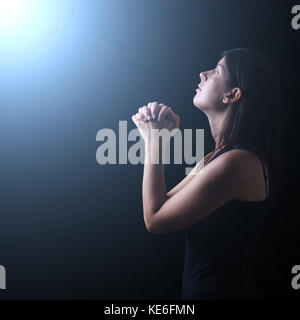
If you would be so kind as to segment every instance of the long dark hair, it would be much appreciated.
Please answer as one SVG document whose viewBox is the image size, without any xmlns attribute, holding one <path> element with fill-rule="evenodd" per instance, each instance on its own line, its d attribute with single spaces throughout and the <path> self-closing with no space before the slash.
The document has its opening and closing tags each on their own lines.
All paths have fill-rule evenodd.
<svg viewBox="0 0 300 320">
<path fill-rule="evenodd" d="M 242 92 L 242 96 L 235 104 L 224 123 L 220 132 L 218 149 L 229 148 L 235 145 L 247 146 L 258 152 L 265 162 L 269 171 L 270 193 L 270 201 L 271 205 L 278 205 L 277 200 L 280 175 L 282 145 L 281 116 L 282 94 L 279 76 L 279 70 L 271 60 L 261 53 L 253 49 L 238 48 L 222 52 L 221 57 L 224 57 L 226 70 L 229 76 L 228 87 L 239 87 Z"/>
</svg>

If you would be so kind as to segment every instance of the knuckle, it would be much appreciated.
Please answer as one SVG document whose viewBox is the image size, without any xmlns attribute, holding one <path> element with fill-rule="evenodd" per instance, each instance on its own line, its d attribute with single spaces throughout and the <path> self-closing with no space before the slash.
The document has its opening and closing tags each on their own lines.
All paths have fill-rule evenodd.
<svg viewBox="0 0 300 320">
<path fill-rule="evenodd" d="M 153 110 L 155 112 L 159 112 L 161 110 L 161 106 L 160 108 L 158 105 L 154 107 Z"/>
</svg>

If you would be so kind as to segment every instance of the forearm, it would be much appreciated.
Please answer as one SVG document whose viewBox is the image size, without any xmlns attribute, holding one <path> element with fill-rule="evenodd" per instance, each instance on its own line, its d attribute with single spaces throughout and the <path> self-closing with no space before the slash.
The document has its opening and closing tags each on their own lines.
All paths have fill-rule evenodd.
<svg viewBox="0 0 300 320">
<path fill-rule="evenodd" d="M 167 199 L 166 189 L 165 184 L 164 169 L 164 165 L 162 159 L 164 159 L 164 154 L 162 149 L 163 143 L 160 138 L 159 148 L 152 143 L 151 143 L 150 139 L 145 142 L 145 155 L 144 168 L 142 189 L 143 205 L 144 215 L 144 219 L 147 229 L 151 224 L 151 219 L 153 215 L 157 212 Z M 152 164 L 153 160 L 157 154 L 159 150 L 159 164 Z"/>
</svg>

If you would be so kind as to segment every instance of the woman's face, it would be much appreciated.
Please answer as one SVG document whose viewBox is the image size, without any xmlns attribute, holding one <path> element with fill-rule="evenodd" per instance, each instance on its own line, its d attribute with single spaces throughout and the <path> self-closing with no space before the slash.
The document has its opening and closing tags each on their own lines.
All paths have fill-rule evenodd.
<svg viewBox="0 0 300 320">
<path fill-rule="evenodd" d="M 200 72 L 200 77 L 201 81 L 197 89 L 197 93 L 194 97 L 193 102 L 196 107 L 205 112 L 208 111 L 216 111 L 221 110 L 224 106 L 223 100 L 227 91 L 228 93 L 228 76 L 226 72 L 225 65 L 225 61 L 224 56 L 217 64 L 215 68 L 204 72 Z"/>
</svg>

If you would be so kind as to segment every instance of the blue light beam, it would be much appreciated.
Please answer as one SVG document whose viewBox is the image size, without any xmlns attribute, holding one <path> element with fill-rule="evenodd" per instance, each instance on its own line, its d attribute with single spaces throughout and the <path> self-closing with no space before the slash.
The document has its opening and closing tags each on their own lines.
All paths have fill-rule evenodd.
<svg viewBox="0 0 300 320">
<path fill-rule="evenodd" d="M 66 15 L 73 2 L 69 0 L 0 0 L 0 62 L 23 61 L 31 57 L 54 41 L 62 27 L 65 21 Z"/>
</svg>

